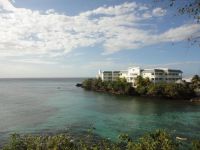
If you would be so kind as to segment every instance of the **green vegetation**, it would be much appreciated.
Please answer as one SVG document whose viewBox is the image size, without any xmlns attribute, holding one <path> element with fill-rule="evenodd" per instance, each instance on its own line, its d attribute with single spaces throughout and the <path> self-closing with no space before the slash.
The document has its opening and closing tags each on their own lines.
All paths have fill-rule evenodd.
<svg viewBox="0 0 200 150">
<path fill-rule="evenodd" d="M 148 80 L 150 79 L 145 79 L 140 76 L 138 76 L 136 80 L 136 86 L 137 84 L 136 91 L 136 92 L 140 94 L 140 95 L 156 97 L 161 97 L 171 99 L 190 99 L 196 96 L 195 95 L 195 94 L 193 86 L 189 85 L 191 84 L 183 83 L 156 83 L 152 83 Z"/>
<path fill-rule="evenodd" d="M 13 134 L 10 138 L 8 144 L 3 147 L 3 150 L 177 150 L 182 149 L 182 146 L 181 141 L 178 141 L 170 135 L 170 134 L 163 130 L 158 130 L 154 132 L 146 134 L 140 138 L 136 140 L 130 137 L 126 134 L 124 134 L 120 135 L 117 142 L 113 142 L 105 139 L 98 140 L 94 140 L 94 136 L 93 138 L 90 134 L 88 138 L 73 140 L 69 136 L 65 134 L 50 136 L 21 136 L 17 134 Z M 200 141 L 196 140 L 191 143 L 188 144 L 188 149 L 197 150 L 199 150 L 200 146 Z"/>
<path fill-rule="evenodd" d="M 96 91 L 107 92 L 115 94 L 128 95 L 130 95 L 134 93 L 134 89 L 131 84 L 126 81 L 126 79 L 120 79 L 120 78 L 115 81 L 103 81 L 99 78 L 100 79 L 88 79 L 84 81 L 83 82 L 82 84 L 83 88 L 87 89 L 88 90 L 92 90 Z"/>
<path fill-rule="evenodd" d="M 137 88 L 132 87 L 131 83 L 129 83 L 124 79 L 120 79 L 120 78 L 115 81 L 103 81 L 99 78 L 100 79 L 89 79 L 85 80 L 82 84 L 83 88 L 90 90 L 105 92 L 116 94 L 129 95 L 136 95 L 154 97 L 158 97 L 170 99 L 190 99 L 196 96 L 195 93 L 195 89 L 198 89 L 200 86 L 200 77 L 196 75 L 196 76 L 193 77 L 191 85 L 185 82 L 186 83 L 153 83 L 147 78 L 143 78 L 140 76 L 137 77 L 135 81 L 136 87 Z"/>
<path fill-rule="evenodd" d="M 169 0 L 170 2 L 170 6 L 178 6 L 177 11 L 178 9 L 179 14 L 183 14 L 181 15 L 185 14 L 190 16 L 195 19 L 195 22 L 196 20 L 198 24 L 200 20 L 200 2 L 199 0 L 195 0 L 185 1 L 181 3 L 178 3 L 178 0 Z"/>
<path fill-rule="evenodd" d="M 197 75 L 193 76 L 193 77 L 191 81 L 191 85 L 193 89 L 200 89 L 200 77 Z"/>
</svg>

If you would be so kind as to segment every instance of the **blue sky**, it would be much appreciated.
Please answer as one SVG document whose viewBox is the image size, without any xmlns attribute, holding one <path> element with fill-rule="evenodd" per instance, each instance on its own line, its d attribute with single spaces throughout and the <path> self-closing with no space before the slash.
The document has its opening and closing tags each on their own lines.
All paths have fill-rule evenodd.
<svg viewBox="0 0 200 150">
<path fill-rule="evenodd" d="M 107 70 L 124 70 L 131 66 L 140 66 L 144 68 L 165 67 L 179 69 L 183 70 L 185 76 L 190 76 L 194 74 L 200 74 L 200 48 L 197 44 L 193 45 L 186 40 L 191 37 L 199 36 L 200 32 L 200 25 L 194 20 L 187 16 L 178 15 L 175 8 L 169 8 L 167 3 L 157 3 L 147 0 L 131 0 L 127 1 L 121 0 L 83 0 L 54 0 L 18 0 L 12 1 L 4 0 L 0 0 L 0 77 L 91 77 L 96 75 L 98 69 Z"/>
</svg>

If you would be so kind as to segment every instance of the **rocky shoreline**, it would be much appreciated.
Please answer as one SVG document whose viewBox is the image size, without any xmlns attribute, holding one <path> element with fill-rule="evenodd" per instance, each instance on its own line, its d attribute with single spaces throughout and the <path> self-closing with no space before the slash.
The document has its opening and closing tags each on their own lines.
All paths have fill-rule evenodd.
<svg viewBox="0 0 200 150">
<path fill-rule="evenodd" d="M 200 103 L 200 97 L 196 97 L 194 98 L 193 98 L 189 101 L 192 102 L 196 102 Z"/>
<path fill-rule="evenodd" d="M 160 98 L 167 99 L 180 100 L 180 98 L 169 98 L 157 95 L 140 95 L 136 93 L 132 94 L 124 94 L 118 91 L 109 91 L 111 90 L 107 91 L 102 89 L 91 89 L 91 91 L 106 93 L 116 95 L 122 95 L 133 96 L 137 96 L 151 98 Z M 199 102 L 200 104 L 200 96 L 195 97 L 191 98 L 183 99 L 181 100 L 186 100 L 192 102 Z M 76 86 L 79 87 L 86 89 L 82 83 L 77 83 Z"/>
</svg>

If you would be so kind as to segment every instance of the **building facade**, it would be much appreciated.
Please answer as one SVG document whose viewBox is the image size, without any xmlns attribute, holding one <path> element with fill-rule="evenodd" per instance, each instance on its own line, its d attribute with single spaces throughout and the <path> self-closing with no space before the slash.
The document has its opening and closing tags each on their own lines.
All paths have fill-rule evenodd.
<svg viewBox="0 0 200 150">
<path fill-rule="evenodd" d="M 116 81 L 120 76 L 120 71 L 103 71 L 99 70 L 99 72 L 97 76 L 97 78 L 101 78 L 103 82 L 104 81 Z"/>
<path fill-rule="evenodd" d="M 175 82 L 179 80 L 182 80 L 182 71 L 180 70 L 170 69 L 165 68 L 161 69 L 146 69 L 142 71 L 142 77 L 147 78 L 151 79 L 149 80 L 155 83 L 164 82 L 168 83 Z"/>
<path fill-rule="evenodd" d="M 143 69 L 139 68 L 141 67 L 130 67 L 126 70 L 122 71 L 103 71 L 103 73 L 100 69 L 99 72 L 97 76 L 97 78 L 101 78 L 104 81 L 116 81 L 117 78 L 124 78 L 128 81 L 127 82 L 134 84 L 132 85 L 135 86 L 135 80 L 138 76 L 142 76 L 144 78 L 149 78 L 150 81 L 154 83 L 168 83 L 177 82 L 178 80 L 182 80 L 182 73 L 184 73 L 180 70 L 164 68 L 145 69 Z"/>
</svg>

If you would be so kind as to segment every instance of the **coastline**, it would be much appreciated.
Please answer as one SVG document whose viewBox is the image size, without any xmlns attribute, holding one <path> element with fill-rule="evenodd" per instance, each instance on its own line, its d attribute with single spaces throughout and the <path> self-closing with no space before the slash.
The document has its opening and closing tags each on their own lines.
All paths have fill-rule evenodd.
<svg viewBox="0 0 200 150">
<path fill-rule="evenodd" d="M 180 101 L 180 100 L 192 102 L 200 102 L 200 97 L 196 95 L 186 98 L 179 96 L 181 97 L 172 98 L 174 97 L 169 97 L 158 95 L 140 95 L 139 93 L 135 92 L 135 91 L 130 94 L 126 94 L 119 92 L 115 92 L 110 90 L 109 92 L 109 90 L 95 89 L 89 89 L 82 84 L 84 83 L 77 83 L 76 86 L 79 87 L 80 87 L 88 91 L 91 91 L 101 93 L 105 93 L 115 95 L 127 96 L 136 97 L 151 98 L 155 98 L 167 100 L 175 100 Z"/>
</svg>

